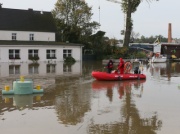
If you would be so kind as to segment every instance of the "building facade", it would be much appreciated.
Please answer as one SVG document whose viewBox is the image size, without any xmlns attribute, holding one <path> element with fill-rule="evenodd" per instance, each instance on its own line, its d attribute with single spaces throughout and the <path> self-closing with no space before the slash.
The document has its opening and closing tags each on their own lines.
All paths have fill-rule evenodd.
<svg viewBox="0 0 180 134">
<path fill-rule="evenodd" d="M 43 32 L 27 31 L 12 31 L 0 30 L 0 40 L 15 41 L 48 41 L 50 42 L 55 41 L 55 33 L 51 32 Z"/>
<path fill-rule="evenodd" d="M 56 33 L 57 29 L 51 12 L 34 11 L 33 9 L 24 10 L 16 9 L 2 8 L 2 5 L 0 5 L 0 62 L 8 62 L 12 63 L 21 62 L 43 62 L 45 61 L 49 63 L 52 62 L 64 61 L 65 58 L 71 56 L 77 61 L 82 61 L 82 45 L 80 44 L 68 43 L 56 42 Z"/>
<path fill-rule="evenodd" d="M 83 46 L 79 44 L 61 43 L 55 43 L 57 44 L 52 43 L 48 44 L 42 43 L 43 44 L 20 45 L 6 45 L 0 44 L 0 62 L 8 62 L 12 63 L 21 62 L 44 62 L 46 61 L 50 63 L 51 62 L 65 61 L 64 60 L 65 58 L 70 56 L 74 58 L 77 61 L 81 61 L 82 59 L 82 54 L 81 56 Z"/>
</svg>

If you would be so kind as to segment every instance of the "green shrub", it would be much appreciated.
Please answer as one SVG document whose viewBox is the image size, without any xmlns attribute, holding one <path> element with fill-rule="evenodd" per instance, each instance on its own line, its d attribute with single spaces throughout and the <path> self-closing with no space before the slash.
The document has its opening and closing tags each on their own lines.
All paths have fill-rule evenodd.
<svg viewBox="0 0 180 134">
<path fill-rule="evenodd" d="M 135 56 L 137 58 L 145 58 L 146 57 L 146 53 L 141 51 L 139 52 L 137 52 Z"/>
<path fill-rule="evenodd" d="M 29 56 L 29 60 L 34 61 L 32 62 L 37 62 L 39 60 L 39 56 L 36 56 L 32 57 L 34 56 Z"/>
<path fill-rule="evenodd" d="M 69 56 L 71 57 L 66 57 L 64 60 L 65 63 L 69 63 L 74 64 L 76 61 L 73 57 Z"/>
</svg>

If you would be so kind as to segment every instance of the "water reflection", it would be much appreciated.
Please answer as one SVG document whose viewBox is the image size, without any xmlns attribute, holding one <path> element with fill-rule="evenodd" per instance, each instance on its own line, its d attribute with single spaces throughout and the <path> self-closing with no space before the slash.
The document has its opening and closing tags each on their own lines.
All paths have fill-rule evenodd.
<svg viewBox="0 0 180 134">
<path fill-rule="evenodd" d="M 119 89 L 118 90 L 120 100 L 121 99 L 122 99 L 124 95 L 128 93 L 132 93 L 132 95 L 137 97 L 141 97 L 143 92 L 143 82 L 144 84 L 146 80 L 132 80 L 128 81 L 120 81 L 122 82 L 118 81 L 93 81 L 92 85 L 92 89 L 95 90 L 107 90 L 107 94 L 106 94 L 110 101 L 112 101 L 113 93 L 113 88 Z M 133 89 L 135 93 L 133 93 L 132 89 Z"/>
<path fill-rule="evenodd" d="M 167 77 L 167 73 L 166 69 L 167 65 L 166 63 L 156 63 L 152 64 L 148 64 L 150 73 L 151 73 L 151 77 L 153 77 L 157 79 L 159 79 L 163 76 Z M 163 75 L 162 73 L 163 71 Z"/>
<path fill-rule="evenodd" d="M 177 134 L 178 128 L 179 94 L 180 94 L 176 83 L 179 82 L 179 63 L 171 63 L 148 65 L 144 65 L 144 73 L 148 75 L 146 80 L 125 81 L 95 81 L 91 76 L 92 70 L 99 70 L 103 68 L 102 62 L 90 62 L 81 64 L 77 63 L 71 66 L 66 65 L 60 62 L 51 64 L 46 63 L 34 64 L 23 63 L 18 65 L 12 65 L 5 63 L 0 64 L 0 78 L 1 86 L 4 87 L 8 82 L 12 84 L 12 80 L 19 77 L 20 74 L 28 75 L 25 78 L 33 77 L 34 85 L 40 84 L 45 90 L 43 96 L 26 96 L 24 99 L 23 96 L 11 96 L 6 98 L 0 94 L 0 123 L 2 133 L 7 133 L 9 128 L 4 126 L 16 126 L 10 128 L 17 134 L 21 128 L 27 128 L 27 131 L 35 128 L 37 130 L 37 124 L 42 124 L 43 127 L 41 133 L 47 134 L 49 129 L 54 126 L 53 133 L 59 133 L 59 131 L 65 134 L 72 134 L 76 133 L 80 134 L 84 134 L 88 133 L 93 134 L 115 134 L 119 133 L 126 134 L 130 133 L 139 134 L 170 133 L 169 128 L 175 128 Z M 166 79 L 170 78 L 172 82 L 166 81 L 156 81 L 152 79 Z M 28 113 L 28 118 L 24 118 L 24 116 L 13 116 L 17 113 L 21 115 Z M 32 125 L 31 129 L 24 121 Z M 16 124 L 16 120 L 21 123 Z"/>
<path fill-rule="evenodd" d="M 12 87 L 12 81 L 20 77 L 20 75 L 22 75 L 26 78 L 32 78 L 34 82 L 36 86 L 37 84 L 43 86 L 43 88 L 47 88 L 55 82 L 55 77 L 67 75 L 75 75 L 79 76 L 82 75 L 82 64 L 81 62 L 77 62 L 74 64 L 66 64 L 62 62 L 51 63 L 45 62 L 42 62 L 38 63 L 0 63 L 0 81 L 1 81 L 0 89 L 3 89 L 5 85 L 10 85 L 8 86 Z M 8 80 L 4 80 L 7 78 L 8 78 Z M 5 81 L 6 82 L 1 82 L 3 81 Z M 51 80 L 48 79 L 52 78 L 51 79 Z M 37 79 L 39 80 L 34 80 Z"/>
<path fill-rule="evenodd" d="M 137 80 L 135 81 L 129 81 L 113 82 L 115 81 L 110 82 L 98 81 L 94 81 L 92 84 L 92 89 L 96 91 L 107 90 L 107 94 L 106 94 L 110 101 L 112 101 L 113 91 L 114 93 L 117 88 L 119 94 L 119 98 L 122 99 L 123 103 L 121 106 L 119 113 L 122 117 L 117 121 L 113 122 L 104 124 L 100 124 L 96 123 L 95 119 L 92 119 L 92 120 L 88 127 L 88 132 L 91 134 L 97 133 L 97 134 L 101 133 L 102 134 L 129 134 L 127 133 L 142 134 L 146 133 L 148 134 L 155 133 L 155 131 L 160 129 L 162 125 L 162 121 L 158 119 L 158 115 L 155 111 L 149 118 L 143 118 L 139 115 L 139 111 L 136 107 L 135 102 L 132 97 L 141 97 L 143 92 L 143 85 L 145 82 L 145 80 Z M 135 91 L 139 91 L 139 94 L 133 93 Z"/>
<path fill-rule="evenodd" d="M 39 70 L 38 67 L 39 69 L 39 64 L 35 64 L 37 63 L 33 64 L 29 64 L 28 67 L 29 74 L 39 74 Z M 20 68 L 20 67 L 19 66 L 19 68 Z"/>
<path fill-rule="evenodd" d="M 29 95 L 3 95 L 2 98 L 1 105 L 0 107 L 2 111 L 1 111 L 2 113 L 6 111 L 12 111 L 16 109 L 22 110 L 26 108 L 31 108 L 31 109 L 33 108 L 33 104 L 38 103 L 40 103 L 41 99 L 41 96 L 42 98 L 43 94 L 31 94 Z"/>
<path fill-rule="evenodd" d="M 169 62 L 165 63 L 161 63 L 147 64 L 147 68 L 150 72 L 152 77 L 156 78 L 157 79 L 161 79 L 162 77 L 167 78 L 168 81 L 172 80 L 171 79 L 171 77 L 180 77 L 180 63 L 178 62 Z"/>
<path fill-rule="evenodd" d="M 74 64 L 66 64 L 62 62 L 51 63 L 41 62 L 39 63 L 0 63 L 0 77 L 6 77 L 18 75 L 26 75 L 24 76 L 33 75 L 38 75 L 43 76 L 51 74 L 55 75 L 72 74 L 82 74 L 82 64 L 81 62 L 77 62 Z"/>
<path fill-rule="evenodd" d="M 91 109 L 90 105 L 91 97 L 91 90 L 87 90 L 90 88 L 89 84 L 80 84 L 81 82 L 78 77 L 69 77 L 68 79 L 72 79 L 68 82 L 67 82 L 67 78 L 56 79 L 56 82 L 62 84 L 57 84 L 57 86 L 55 88 L 56 92 L 55 107 L 58 117 L 60 123 L 67 125 L 75 125 L 78 123 L 82 122 L 86 112 L 87 112 Z"/>
</svg>

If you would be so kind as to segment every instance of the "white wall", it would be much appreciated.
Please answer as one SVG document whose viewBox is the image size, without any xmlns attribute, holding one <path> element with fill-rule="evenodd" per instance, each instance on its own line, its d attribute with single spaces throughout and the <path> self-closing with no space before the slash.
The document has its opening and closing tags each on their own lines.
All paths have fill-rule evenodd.
<svg viewBox="0 0 180 134">
<path fill-rule="evenodd" d="M 29 34 L 34 34 L 34 41 L 55 41 L 55 33 L 51 32 L 41 32 L 25 31 L 10 31 L 0 30 L 0 40 L 12 40 L 12 33 L 16 33 L 16 40 L 19 41 L 29 41 Z"/>
<path fill-rule="evenodd" d="M 47 62 L 49 61 L 53 63 L 56 61 L 56 62 L 60 61 L 64 61 L 63 56 L 63 49 L 71 49 L 72 51 L 72 57 L 77 61 L 81 61 L 82 59 L 82 46 L 67 46 L 47 45 L 49 46 L 45 45 L 0 45 L 0 62 L 33 62 L 28 59 L 28 50 L 31 49 L 38 49 L 39 51 L 39 58 L 38 62 Z M 9 49 L 19 49 L 20 51 L 20 58 L 22 59 L 10 60 L 9 59 Z M 51 59 L 53 60 L 46 59 L 46 50 L 49 49 L 55 49 L 56 51 L 56 58 L 58 59 Z"/>
<path fill-rule="evenodd" d="M 160 53 L 161 51 L 161 45 L 159 43 L 158 45 L 154 45 L 154 51 L 152 52 L 156 53 Z"/>
</svg>

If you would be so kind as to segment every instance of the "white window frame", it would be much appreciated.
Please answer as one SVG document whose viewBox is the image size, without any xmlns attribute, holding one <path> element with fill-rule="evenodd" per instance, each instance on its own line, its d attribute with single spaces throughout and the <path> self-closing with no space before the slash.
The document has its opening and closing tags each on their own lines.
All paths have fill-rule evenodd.
<svg viewBox="0 0 180 134">
<path fill-rule="evenodd" d="M 54 49 L 47 49 L 46 52 L 46 59 L 56 59 L 56 50 Z"/>
<path fill-rule="evenodd" d="M 38 55 L 39 51 L 38 49 L 37 49 L 29 49 L 28 52 L 28 57 L 31 58 L 29 57 L 33 57 L 40 56 Z M 32 53 L 29 52 L 32 51 Z"/>
<path fill-rule="evenodd" d="M 9 59 L 20 59 L 20 49 L 9 49 Z"/>
<path fill-rule="evenodd" d="M 72 49 L 63 49 L 63 58 L 70 57 L 72 57 Z"/>
<path fill-rule="evenodd" d="M 34 34 L 30 33 L 32 34 L 29 34 L 29 39 L 30 41 L 34 41 Z"/>
<path fill-rule="evenodd" d="M 12 40 L 17 40 L 17 33 L 12 33 Z"/>
</svg>

